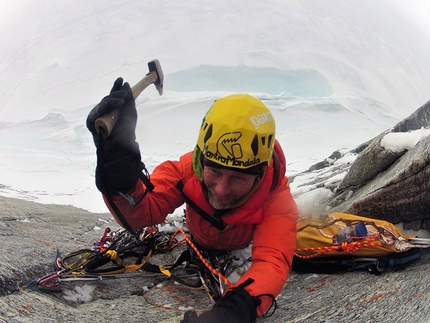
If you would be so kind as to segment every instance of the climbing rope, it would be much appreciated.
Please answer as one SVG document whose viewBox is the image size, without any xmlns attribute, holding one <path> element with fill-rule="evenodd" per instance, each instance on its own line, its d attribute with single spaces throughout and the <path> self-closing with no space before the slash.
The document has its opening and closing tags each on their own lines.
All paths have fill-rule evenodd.
<svg viewBox="0 0 430 323">
<path fill-rule="evenodd" d="M 184 237 L 185 240 L 194 251 L 200 260 L 212 274 L 216 276 L 224 282 L 227 286 L 231 286 L 232 284 L 226 277 L 217 270 L 213 268 L 209 262 L 204 258 L 200 251 L 188 236 L 185 231 L 181 228 L 178 228 L 174 235 L 174 237 L 177 233 L 181 233 Z"/>
<path fill-rule="evenodd" d="M 372 235 L 365 238 L 368 240 L 358 241 L 354 241 L 350 243 L 346 241 L 342 242 L 341 245 L 336 245 L 321 247 L 314 247 L 295 249 L 295 256 L 300 257 L 298 258 L 308 259 L 323 255 L 332 251 L 341 251 L 345 252 L 349 254 L 354 252 L 358 250 L 363 247 L 369 247 L 382 246 L 386 244 L 379 240 L 379 235 Z M 297 252 L 317 252 L 311 255 L 302 255 Z"/>
</svg>

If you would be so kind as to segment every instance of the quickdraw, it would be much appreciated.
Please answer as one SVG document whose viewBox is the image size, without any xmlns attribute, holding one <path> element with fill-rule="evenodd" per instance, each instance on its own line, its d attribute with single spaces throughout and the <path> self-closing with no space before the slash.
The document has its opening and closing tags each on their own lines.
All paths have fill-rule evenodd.
<svg viewBox="0 0 430 323">
<path fill-rule="evenodd" d="M 220 267 L 221 262 L 217 261 L 217 266 L 211 263 L 214 259 L 206 259 L 192 240 L 182 228 L 178 228 L 173 234 L 159 231 L 157 227 L 150 227 L 142 230 L 135 235 L 130 234 L 127 230 L 121 229 L 116 231 L 106 228 L 100 241 L 94 243 L 93 247 L 89 249 L 83 249 L 70 253 L 64 257 L 60 257 L 58 249 L 56 263 L 59 271 L 52 273 L 37 280 L 33 280 L 27 285 L 28 289 L 46 292 L 61 292 L 61 283 L 68 283 L 74 281 L 113 279 L 137 276 L 158 276 L 163 275 L 191 288 L 206 290 L 210 298 L 214 302 L 225 293 L 225 286 L 230 286 L 231 284 L 225 275 L 229 254 L 225 253 L 225 258 Z M 152 254 L 170 252 L 185 241 L 190 247 L 182 253 L 174 264 L 168 265 L 155 265 L 148 262 Z M 191 283 L 183 278 L 196 277 L 198 282 Z M 178 240 L 180 234 L 184 237 Z"/>
</svg>

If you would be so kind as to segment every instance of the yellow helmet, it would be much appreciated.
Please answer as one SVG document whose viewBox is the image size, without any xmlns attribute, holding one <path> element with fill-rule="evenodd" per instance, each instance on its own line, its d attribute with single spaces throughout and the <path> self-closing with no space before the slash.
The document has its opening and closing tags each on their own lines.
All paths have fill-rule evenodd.
<svg viewBox="0 0 430 323">
<path fill-rule="evenodd" d="M 219 165 L 240 170 L 246 170 L 252 167 L 263 164 L 269 165 L 272 157 L 275 139 L 275 121 L 269 109 L 258 99 L 246 94 L 234 94 L 216 100 L 205 116 L 202 123 L 199 134 L 197 144 L 204 157 L 208 160 Z"/>
</svg>

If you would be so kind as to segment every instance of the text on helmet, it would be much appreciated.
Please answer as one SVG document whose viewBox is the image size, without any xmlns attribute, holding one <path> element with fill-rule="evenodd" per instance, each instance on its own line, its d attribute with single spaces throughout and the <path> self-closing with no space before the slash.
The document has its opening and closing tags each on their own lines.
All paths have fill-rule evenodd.
<svg viewBox="0 0 430 323">
<path fill-rule="evenodd" d="M 271 113 L 272 112 L 264 112 L 260 114 L 255 116 L 250 117 L 250 120 L 256 129 L 257 129 L 261 126 L 260 125 L 274 121 L 274 119 Z"/>
</svg>

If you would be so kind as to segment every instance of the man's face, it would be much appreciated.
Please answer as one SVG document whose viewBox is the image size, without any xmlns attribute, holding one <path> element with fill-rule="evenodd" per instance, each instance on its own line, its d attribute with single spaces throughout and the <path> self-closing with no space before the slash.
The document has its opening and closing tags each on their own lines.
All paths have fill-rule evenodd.
<svg viewBox="0 0 430 323">
<path fill-rule="evenodd" d="M 228 209 L 234 206 L 238 200 L 247 194 L 251 189 L 257 176 L 257 175 L 246 174 L 239 172 L 221 168 L 213 168 L 206 165 L 203 169 L 203 181 L 208 190 L 208 196 L 209 202 L 214 208 L 219 210 Z"/>
</svg>

